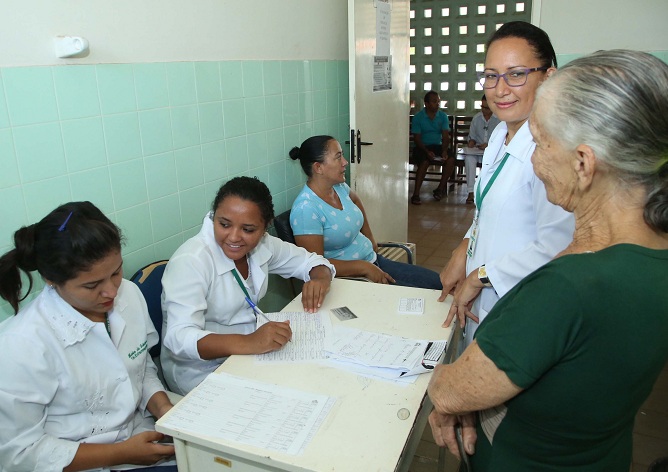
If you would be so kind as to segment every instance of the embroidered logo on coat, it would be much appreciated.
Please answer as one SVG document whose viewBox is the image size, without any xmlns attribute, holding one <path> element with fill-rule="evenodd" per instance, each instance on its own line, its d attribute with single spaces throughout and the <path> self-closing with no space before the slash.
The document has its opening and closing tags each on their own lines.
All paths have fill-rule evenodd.
<svg viewBox="0 0 668 472">
<path fill-rule="evenodd" d="M 128 357 L 132 360 L 133 360 L 147 349 L 147 341 L 143 341 L 137 348 L 132 351 L 128 353 Z"/>
</svg>

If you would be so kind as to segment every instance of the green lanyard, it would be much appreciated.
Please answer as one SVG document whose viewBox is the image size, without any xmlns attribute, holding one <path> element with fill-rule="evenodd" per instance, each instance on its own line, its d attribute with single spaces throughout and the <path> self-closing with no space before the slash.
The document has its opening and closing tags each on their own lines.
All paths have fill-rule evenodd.
<svg viewBox="0 0 668 472">
<path fill-rule="evenodd" d="M 244 293 L 245 296 L 247 300 L 251 300 L 250 296 L 238 273 L 236 267 L 232 272 L 238 284 Z"/>
<path fill-rule="evenodd" d="M 475 201 L 477 209 L 477 213 L 480 214 L 482 203 L 485 197 L 489 191 L 497 177 L 507 161 L 510 154 L 506 152 L 500 164 L 491 177 L 484 189 L 481 196 L 480 189 L 480 184 L 476 188 L 476 199 Z"/>
<path fill-rule="evenodd" d="M 108 313 L 106 314 L 105 315 L 105 327 L 108 334 L 111 339 L 111 332 Z"/>
</svg>

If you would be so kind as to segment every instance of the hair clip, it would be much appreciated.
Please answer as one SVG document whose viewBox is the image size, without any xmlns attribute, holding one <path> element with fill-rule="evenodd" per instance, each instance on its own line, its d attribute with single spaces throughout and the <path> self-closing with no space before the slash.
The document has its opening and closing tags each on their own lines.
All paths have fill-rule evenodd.
<svg viewBox="0 0 668 472">
<path fill-rule="evenodd" d="M 71 211 L 65 220 L 62 224 L 58 229 L 59 232 L 61 232 L 65 230 L 66 228 L 66 226 L 71 217 L 73 213 L 73 211 Z"/>
</svg>

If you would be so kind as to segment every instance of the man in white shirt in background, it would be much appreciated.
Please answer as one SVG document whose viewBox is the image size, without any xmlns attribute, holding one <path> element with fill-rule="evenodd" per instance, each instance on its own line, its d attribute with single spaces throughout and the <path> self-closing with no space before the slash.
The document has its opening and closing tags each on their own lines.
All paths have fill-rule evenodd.
<svg viewBox="0 0 668 472">
<path fill-rule="evenodd" d="M 492 112 L 489 107 L 485 96 L 483 93 L 481 104 L 481 111 L 474 116 L 471 123 L 468 139 L 468 145 L 469 151 L 465 153 L 465 167 L 468 195 L 466 203 L 474 203 L 474 183 L 476 176 L 476 170 L 477 164 L 482 162 L 483 151 L 487 146 L 489 137 L 500 121 Z M 474 150 L 479 152 L 470 152 Z"/>
</svg>

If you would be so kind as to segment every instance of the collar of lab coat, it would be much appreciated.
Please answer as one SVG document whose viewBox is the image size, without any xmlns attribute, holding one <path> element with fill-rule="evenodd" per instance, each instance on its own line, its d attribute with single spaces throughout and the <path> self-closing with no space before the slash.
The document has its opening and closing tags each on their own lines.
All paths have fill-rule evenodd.
<svg viewBox="0 0 668 472">
<path fill-rule="evenodd" d="M 68 303 L 62 299 L 55 288 L 48 285 L 43 289 L 43 296 L 49 299 L 49 304 L 52 308 L 47 316 L 49 324 L 65 347 L 73 345 L 84 340 L 88 333 L 95 325 L 95 323 L 80 313 Z M 109 314 L 109 320 L 112 341 L 117 345 L 120 338 L 125 327 L 125 322 L 120 314 L 127 306 L 127 304 L 120 295 L 123 288 L 123 282 L 122 282 L 115 300 L 114 306 Z"/>
<path fill-rule="evenodd" d="M 529 129 L 529 121 L 527 120 L 520 128 L 506 148 L 506 152 L 523 163 L 526 159 L 531 157 L 531 153 L 527 152 L 532 149 L 534 143 L 533 138 Z M 507 133 L 507 126 L 506 131 Z"/>
</svg>

